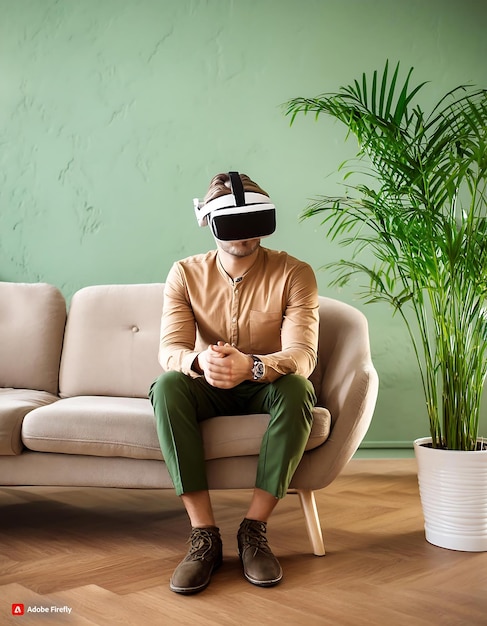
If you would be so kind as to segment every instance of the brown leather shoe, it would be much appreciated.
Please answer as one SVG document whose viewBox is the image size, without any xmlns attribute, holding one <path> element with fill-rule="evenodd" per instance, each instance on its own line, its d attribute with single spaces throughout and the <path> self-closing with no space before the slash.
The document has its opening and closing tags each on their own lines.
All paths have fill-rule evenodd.
<svg viewBox="0 0 487 626">
<path fill-rule="evenodd" d="M 222 542 L 218 527 L 206 527 L 204 528 L 193 528 L 190 537 L 188 541 L 191 545 L 186 556 L 176 568 L 174 571 L 170 581 L 170 589 L 176 593 L 187 594 L 196 593 L 206 588 L 210 581 L 212 573 L 222 564 Z"/>
<path fill-rule="evenodd" d="M 243 568 L 244 575 L 247 580 L 253 584 L 260 586 L 273 586 L 280 582 L 283 575 L 281 566 L 269 547 L 267 539 L 265 535 L 266 531 L 266 523 L 245 518 L 241 524 L 237 536 L 239 553 Z"/>
</svg>

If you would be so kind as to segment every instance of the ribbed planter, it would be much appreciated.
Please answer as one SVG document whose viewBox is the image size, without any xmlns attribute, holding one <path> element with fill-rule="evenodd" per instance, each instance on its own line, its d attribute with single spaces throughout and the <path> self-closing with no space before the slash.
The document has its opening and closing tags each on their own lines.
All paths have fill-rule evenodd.
<svg viewBox="0 0 487 626">
<path fill-rule="evenodd" d="M 413 443 L 418 467 L 418 478 L 421 502 L 423 510 L 426 541 L 434 545 L 453 550 L 477 552 L 487 550 L 487 450 L 468 452 L 436 449 L 428 446 L 431 442 L 431 438 L 420 438 Z"/>
</svg>

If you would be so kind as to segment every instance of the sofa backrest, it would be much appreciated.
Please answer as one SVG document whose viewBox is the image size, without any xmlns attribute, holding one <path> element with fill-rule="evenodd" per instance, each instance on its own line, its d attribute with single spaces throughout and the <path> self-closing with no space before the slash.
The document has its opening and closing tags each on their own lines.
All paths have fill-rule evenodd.
<svg viewBox="0 0 487 626">
<path fill-rule="evenodd" d="M 319 404 L 327 407 L 335 418 L 339 417 L 344 398 L 353 384 L 356 376 L 369 368 L 373 368 L 371 360 L 368 325 L 365 315 L 358 309 L 348 304 L 332 298 L 319 296 L 320 312 L 319 345 L 317 366 L 311 377 L 316 390 Z"/>
<path fill-rule="evenodd" d="M 44 283 L 24 283 L 0 282 L 0 387 L 38 390 L 56 394 L 58 390 L 58 377 L 62 343 L 66 317 L 66 302 L 60 291 L 54 286 Z"/>
<path fill-rule="evenodd" d="M 86 287 L 75 293 L 72 299 L 68 314 L 60 372 L 60 396 L 65 397 L 85 395 L 99 395 L 135 397 L 147 397 L 150 384 L 162 371 L 158 361 L 158 354 L 164 285 L 160 283 L 145 284 L 101 285 Z"/>
</svg>

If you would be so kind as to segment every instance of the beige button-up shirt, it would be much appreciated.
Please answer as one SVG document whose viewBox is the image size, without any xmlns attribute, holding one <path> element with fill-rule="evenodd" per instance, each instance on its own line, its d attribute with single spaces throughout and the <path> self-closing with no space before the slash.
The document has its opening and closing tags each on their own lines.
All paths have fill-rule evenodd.
<svg viewBox="0 0 487 626">
<path fill-rule="evenodd" d="M 308 378 L 316 365 L 318 333 L 318 294 L 315 274 L 309 265 L 285 253 L 260 247 L 256 261 L 245 275 L 234 280 L 223 269 L 216 250 L 179 261 L 172 266 L 165 284 L 159 355 L 160 364 L 166 370 L 177 370 L 194 377 L 199 375 L 191 368 L 196 356 L 210 345 L 222 341 L 229 343 L 244 353 L 259 356 L 266 366 L 263 382 L 269 382 L 284 374 L 295 373 Z"/>
</svg>

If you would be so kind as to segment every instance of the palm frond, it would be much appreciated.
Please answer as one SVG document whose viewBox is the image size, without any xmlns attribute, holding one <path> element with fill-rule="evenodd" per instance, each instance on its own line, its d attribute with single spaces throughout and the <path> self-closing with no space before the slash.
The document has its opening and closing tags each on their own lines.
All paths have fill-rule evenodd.
<svg viewBox="0 0 487 626">
<path fill-rule="evenodd" d="M 367 278 L 360 295 L 368 302 L 386 301 L 405 321 L 419 365 L 434 446 L 461 447 L 473 446 L 476 438 L 482 386 L 487 373 L 487 90 L 461 85 L 449 90 L 427 115 L 416 101 L 427 82 L 411 85 L 412 67 L 401 81 L 398 62 L 391 75 L 388 60 L 380 74 L 376 69 L 369 78 L 366 74 L 333 93 L 325 93 L 315 98 L 294 98 L 285 105 L 292 124 L 298 114 L 314 113 L 316 119 L 325 114 L 341 121 L 358 142 L 357 156 L 339 168 L 346 173 L 347 188 L 355 197 L 320 197 L 303 212 L 304 219 L 320 215 L 328 236 L 351 250 L 351 257 L 331 264 L 335 275 L 332 284 L 341 285 L 360 276 Z M 373 178 L 372 186 L 352 182 L 356 174 Z M 376 263 L 361 260 L 362 254 L 372 255 Z"/>
</svg>

